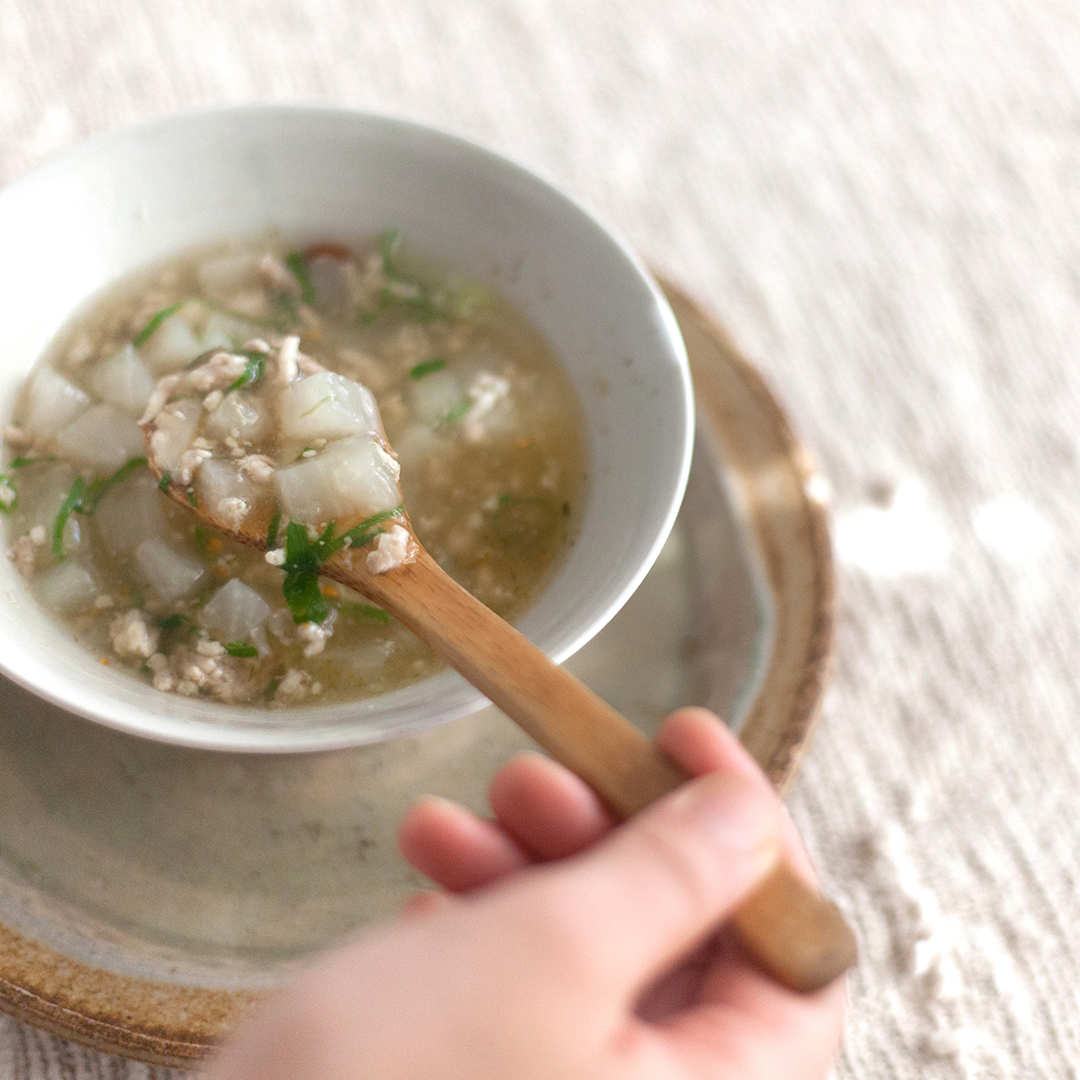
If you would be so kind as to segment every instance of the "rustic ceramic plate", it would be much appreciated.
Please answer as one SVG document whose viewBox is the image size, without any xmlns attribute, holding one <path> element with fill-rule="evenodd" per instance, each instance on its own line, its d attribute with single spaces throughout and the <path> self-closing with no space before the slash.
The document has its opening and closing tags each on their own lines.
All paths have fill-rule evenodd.
<svg viewBox="0 0 1080 1080">
<path fill-rule="evenodd" d="M 349 750 L 294 756 L 247 756 L 186 749 L 139 740 L 68 715 L 6 682 L 0 682 L 0 1008 L 27 1022 L 94 1047 L 165 1065 L 184 1065 L 204 1054 L 234 1023 L 240 1011 L 305 957 L 365 921 L 390 916 L 421 882 L 396 857 L 392 835 L 408 804 L 422 792 L 438 792 L 482 809 L 486 781 L 499 764 L 527 745 L 525 737 L 494 708 L 415 736 Z M 676 529 L 661 558 L 624 610 L 568 666 L 648 732 L 671 707 L 695 701 L 726 716 L 780 788 L 791 782 L 820 703 L 832 639 L 833 572 L 819 480 L 767 387 L 716 326 L 677 290 L 667 289 L 692 358 L 700 428 L 688 495 Z"/>
</svg>

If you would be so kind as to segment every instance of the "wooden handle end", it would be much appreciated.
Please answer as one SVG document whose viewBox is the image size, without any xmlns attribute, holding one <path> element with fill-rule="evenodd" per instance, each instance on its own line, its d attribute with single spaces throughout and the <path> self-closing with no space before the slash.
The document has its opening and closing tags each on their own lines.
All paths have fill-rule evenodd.
<svg viewBox="0 0 1080 1080">
<path fill-rule="evenodd" d="M 780 983 L 790 989 L 807 993 L 822 989 L 853 966 L 857 958 L 857 946 L 854 934 L 838 907 L 802 880 L 782 862 L 734 914 L 732 924 L 738 938 L 757 963 Z"/>
</svg>

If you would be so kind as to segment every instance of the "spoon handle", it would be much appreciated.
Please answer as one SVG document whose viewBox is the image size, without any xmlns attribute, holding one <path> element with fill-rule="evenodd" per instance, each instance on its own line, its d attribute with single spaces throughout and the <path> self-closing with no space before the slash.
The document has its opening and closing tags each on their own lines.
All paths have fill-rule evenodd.
<svg viewBox="0 0 1080 1080">
<path fill-rule="evenodd" d="M 582 778 L 623 820 L 689 779 L 686 773 L 653 746 L 641 731 L 445 574 L 423 549 L 415 561 L 384 575 L 363 574 L 361 590 L 392 613 L 432 647 L 557 760 Z M 744 946 L 761 966 L 783 985 L 807 993 L 827 985 L 855 963 L 855 937 L 837 907 L 780 863 L 735 913 L 731 923 Z"/>
</svg>

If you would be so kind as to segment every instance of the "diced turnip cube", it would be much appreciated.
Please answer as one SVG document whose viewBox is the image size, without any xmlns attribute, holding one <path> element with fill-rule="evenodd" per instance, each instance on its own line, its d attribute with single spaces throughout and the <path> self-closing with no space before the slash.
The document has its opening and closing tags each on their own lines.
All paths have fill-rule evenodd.
<svg viewBox="0 0 1080 1080">
<path fill-rule="evenodd" d="M 62 614 L 73 614 L 88 607 L 99 593 L 98 585 L 88 569 L 70 558 L 35 578 L 33 588 L 41 604 L 51 611 Z"/>
<path fill-rule="evenodd" d="M 267 512 L 272 509 L 269 505 L 273 493 L 271 484 L 258 484 L 233 460 L 209 459 L 201 465 L 194 481 L 195 490 L 201 505 L 205 506 L 209 513 L 236 530 L 256 507 Z"/>
<path fill-rule="evenodd" d="M 166 526 L 165 505 L 168 498 L 158 491 L 156 481 L 150 472 L 141 470 L 107 493 L 98 506 L 92 518 L 93 526 L 110 555 L 117 557 L 127 557 L 143 542 L 163 535 Z"/>
<path fill-rule="evenodd" d="M 166 601 L 174 601 L 189 593 L 205 572 L 205 565 L 177 551 L 161 538 L 152 538 L 141 543 L 135 550 L 135 560 L 144 577 L 154 590 Z"/>
<path fill-rule="evenodd" d="M 95 394 L 106 402 L 131 413 L 136 417 L 141 415 L 153 391 L 156 381 L 147 369 L 133 346 L 128 344 L 116 354 L 95 367 L 90 374 L 90 385 Z"/>
<path fill-rule="evenodd" d="M 369 435 L 378 431 L 378 410 L 373 394 L 360 384 L 333 372 L 321 372 L 292 383 L 282 393 L 278 402 L 281 432 L 284 438 L 304 442 L 322 438 L 332 441 L 359 435 Z"/>
<path fill-rule="evenodd" d="M 35 524 L 44 524 L 50 528 L 77 475 L 75 468 L 67 462 L 53 462 L 22 470 L 18 480 L 19 502 L 15 519 L 18 528 L 27 530 Z"/>
<path fill-rule="evenodd" d="M 219 590 L 201 610 L 200 621 L 212 634 L 226 642 L 247 640 L 261 628 L 271 613 L 270 605 L 253 589 L 237 579 L 232 579 Z"/>
<path fill-rule="evenodd" d="M 425 376 L 413 383 L 411 390 L 413 407 L 423 421 L 431 427 L 436 427 L 458 413 L 467 405 L 471 405 L 461 381 L 455 373 L 444 369 Z"/>
<path fill-rule="evenodd" d="M 205 347 L 193 331 L 181 311 L 164 320 L 147 342 L 140 348 L 140 355 L 147 364 L 154 376 L 159 377 L 177 371 L 204 351 Z"/>
<path fill-rule="evenodd" d="M 228 394 L 222 402 L 205 420 L 204 427 L 208 437 L 223 440 L 230 436 L 240 441 L 252 442 L 261 435 L 266 425 L 266 416 L 249 399 L 237 394 Z"/>
<path fill-rule="evenodd" d="M 156 429 L 151 437 L 153 458 L 163 471 L 177 475 L 181 470 L 181 457 L 190 445 L 202 413 L 202 402 L 193 399 L 178 401 L 167 406 L 156 418 Z"/>
<path fill-rule="evenodd" d="M 57 434 L 57 445 L 61 454 L 100 470 L 112 472 L 131 459 L 146 454 L 141 429 L 132 417 L 110 404 L 94 405 Z"/>
<path fill-rule="evenodd" d="M 23 426 L 33 434 L 42 437 L 51 437 L 70 423 L 91 405 L 91 397 L 48 366 L 41 366 L 32 377 L 27 394 L 27 410 Z"/>
<path fill-rule="evenodd" d="M 331 444 L 323 454 L 277 470 L 275 480 L 279 505 L 287 516 L 307 524 L 315 524 L 356 515 L 366 517 L 398 506 L 402 500 L 398 483 L 400 471 L 398 464 L 382 447 L 367 436 L 357 436 Z"/>
</svg>

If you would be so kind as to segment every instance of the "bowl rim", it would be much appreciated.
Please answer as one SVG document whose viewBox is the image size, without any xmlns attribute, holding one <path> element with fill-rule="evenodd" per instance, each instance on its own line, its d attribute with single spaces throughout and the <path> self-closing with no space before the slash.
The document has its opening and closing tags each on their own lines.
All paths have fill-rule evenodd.
<svg viewBox="0 0 1080 1080">
<path fill-rule="evenodd" d="M 152 139 L 193 124 L 212 124 L 250 117 L 263 119 L 286 116 L 303 121 L 323 119 L 367 125 L 408 138 L 422 139 L 477 158 L 484 166 L 511 173 L 551 197 L 603 237 L 645 288 L 652 310 L 680 377 L 682 438 L 676 481 L 647 553 L 607 600 L 600 613 L 547 651 L 560 664 L 595 636 L 634 593 L 657 558 L 675 522 L 688 480 L 694 441 L 694 400 L 688 360 L 676 317 L 653 274 L 617 229 L 539 170 L 481 142 L 424 122 L 379 111 L 297 103 L 268 103 L 191 109 L 144 123 L 103 132 L 48 159 L 0 190 L 0 205 L 53 174 L 80 168 L 80 158 L 91 162 L 141 139 Z M 360 707 L 356 719 L 346 722 L 321 715 L 348 707 L 348 703 L 275 710 L 270 724 L 201 720 L 154 713 L 149 703 L 141 708 L 109 703 L 101 693 L 89 699 L 72 688 L 30 677 L 0 655 L 0 673 L 36 695 L 69 712 L 123 732 L 176 745 L 232 752 L 277 753 L 316 752 L 372 743 L 411 734 L 474 712 L 487 704 L 487 698 L 452 673 L 442 672 L 408 688 L 363 700 L 372 701 L 399 693 L 405 698 L 401 720 L 373 725 Z M 437 714 L 411 714 L 409 699 L 420 692 L 415 689 L 440 680 L 453 688 L 452 697 L 442 696 L 445 704 Z M 135 717 L 136 711 L 153 720 L 149 723 Z M 234 710 L 219 703 L 205 703 L 211 707 Z"/>
</svg>

